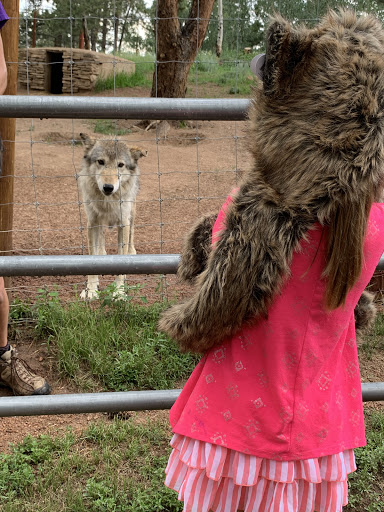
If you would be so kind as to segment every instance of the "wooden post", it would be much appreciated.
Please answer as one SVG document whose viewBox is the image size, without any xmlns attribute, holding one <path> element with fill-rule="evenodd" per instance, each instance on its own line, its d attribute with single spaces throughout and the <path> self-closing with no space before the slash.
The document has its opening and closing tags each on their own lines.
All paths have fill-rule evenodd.
<svg viewBox="0 0 384 512">
<path fill-rule="evenodd" d="M 0 136 L 3 142 L 2 176 L 0 178 L 0 255 L 9 254 L 12 250 L 13 205 L 15 150 L 16 119 L 0 118 Z M 1 31 L 4 49 L 5 59 L 7 63 L 8 77 L 8 81 L 7 88 L 5 92 L 6 95 L 17 95 L 17 77 L 19 18 L 19 0 L 2 0 L 3 7 L 10 18 Z M 9 287 L 10 279 L 6 277 L 5 282 L 6 287 Z"/>
</svg>

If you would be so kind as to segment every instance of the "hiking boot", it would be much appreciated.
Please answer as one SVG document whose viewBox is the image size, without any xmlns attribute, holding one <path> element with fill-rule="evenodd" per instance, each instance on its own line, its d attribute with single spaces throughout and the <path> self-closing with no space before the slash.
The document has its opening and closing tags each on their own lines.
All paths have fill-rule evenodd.
<svg viewBox="0 0 384 512">
<path fill-rule="evenodd" d="M 44 378 L 38 375 L 30 368 L 26 362 L 18 357 L 16 350 L 11 346 L 10 350 L 6 351 L 0 358 L 0 385 L 4 385 L 12 389 L 15 395 L 45 395 L 50 394 L 51 390 L 50 386 Z"/>
</svg>

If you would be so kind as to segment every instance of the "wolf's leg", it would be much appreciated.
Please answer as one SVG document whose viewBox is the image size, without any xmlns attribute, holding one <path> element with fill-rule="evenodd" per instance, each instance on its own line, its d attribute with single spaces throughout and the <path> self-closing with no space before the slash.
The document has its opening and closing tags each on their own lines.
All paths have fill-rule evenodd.
<svg viewBox="0 0 384 512">
<path fill-rule="evenodd" d="M 136 203 L 134 202 L 131 210 L 129 220 L 126 220 L 126 224 L 118 227 L 118 253 L 122 255 L 132 254 L 133 256 L 136 252 L 134 245 L 134 223 L 136 211 Z M 117 291 L 118 294 L 122 294 L 125 292 L 124 287 L 125 279 L 126 275 L 118 275 L 115 280 Z"/>
<path fill-rule="evenodd" d="M 136 253 L 135 247 L 134 244 L 134 227 L 136 215 L 136 201 L 134 201 L 132 205 L 131 214 L 130 220 L 128 228 L 127 241 L 128 239 L 128 252 L 127 254 L 135 255 Z"/>
<path fill-rule="evenodd" d="M 129 238 L 129 231 L 130 233 L 129 225 L 123 225 L 118 227 L 118 255 L 127 255 L 129 252 L 129 248 L 128 244 Z M 121 275 L 116 276 L 115 282 L 116 288 L 116 292 L 117 296 L 124 295 L 125 291 L 124 289 L 125 279 L 125 275 L 121 274 Z"/>
<path fill-rule="evenodd" d="M 92 226 L 88 225 L 88 246 L 90 255 L 106 255 L 105 246 L 105 240 L 104 227 L 101 225 Z M 81 298 L 86 299 L 92 299 L 96 297 L 99 284 L 99 277 L 96 275 L 87 275 L 87 288 L 81 292 Z"/>
</svg>

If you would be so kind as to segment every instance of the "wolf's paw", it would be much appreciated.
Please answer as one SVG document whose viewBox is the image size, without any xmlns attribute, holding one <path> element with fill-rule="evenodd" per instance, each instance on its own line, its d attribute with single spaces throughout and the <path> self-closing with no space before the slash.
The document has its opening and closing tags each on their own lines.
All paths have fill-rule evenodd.
<svg viewBox="0 0 384 512">
<path fill-rule="evenodd" d="M 98 293 L 97 289 L 90 289 L 86 288 L 81 292 L 80 297 L 81 299 L 86 300 L 92 300 L 98 297 Z"/>
<path fill-rule="evenodd" d="M 126 288 L 125 288 L 124 284 L 117 285 L 116 283 L 116 286 L 114 290 L 113 291 L 113 299 L 116 300 L 123 300 L 127 298 Z"/>
</svg>

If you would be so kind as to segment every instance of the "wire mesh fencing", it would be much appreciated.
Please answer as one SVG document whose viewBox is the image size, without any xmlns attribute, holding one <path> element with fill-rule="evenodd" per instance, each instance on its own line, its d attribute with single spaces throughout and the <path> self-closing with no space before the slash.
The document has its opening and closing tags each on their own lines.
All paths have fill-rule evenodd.
<svg viewBox="0 0 384 512">
<path fill-rule="evenodd" d="M 256 81 L 249 69 L 250 59 L 263 47 L 263 30 L 269 13 L 277 10 L 294 21 L 315 22 L 331 3 L 320 0 L 291 2 L 280 0 L 224 2 L 222 20 L 217 4 L 209 0 L 188 3 L 170 2 L 132 2 L 118 0 L 87 2 L 80 0 L 46 2 L 32 0 L 20 2 L 19 27 L 18 94 L 44 103 L 70 97 L 100 104 L 107 98 L 148 98 L 166 94 L 160 82 L 164 81 L 163 70 L 165 62 L 181 66 L 187 75 L 185 94 L 187 98 L 247 99 Z M 194 220 L 207 211 L 215 211 L 251 164 L 247 148 L 246 120 L 222 121 L 180 119 L 176 121 L 152 118 L 123 119 L 112 116 L 97 119 L 83 118 L 80 113 L 70 118 L 28 117 L 28 110 L 17 121 L 13 203 L 13 245 L 4 251 L 14 255 L 88 255 L 87 221 L 78 184 L 84 153 L 79 133 L 86 133 L 95 138 L 118 138 L 149 152 L 140 162 L 141 176 L 137 207 L 135 241 L 138 254 L 179 253 L 184 234 Z M 67 277 L 53 278 L 13 277 L 10 291 L 15 296 L 31 300 L 42 286 L 59 286 L 61 294 L 69 300 L 85 286 L 85 278 Z M 155 300 L 162 294 L 174 293 L 176 282 L 174 277 L 164 278 L 143 276 L 129 279 L 129 283 L 145 285 L 147 295 Z M 173 46 L 193 45 L 196 54 L 162 52 L 165 27 L 172 31 Z M 117 254 L 116 229 L 106 231 L 106 250 L 108 254 Z M 363 2 L 344 1 L 333 4 L 363 8 Z M 220 23 L 222 27 L 221 53 L 217 49 Z M 110 276 L 103 279 L 102 286 L 114 279 Z M 165 83 L 170 88 L 176 78 Z M 380 6 L 372 4 L 370 8 L 378 10 Z"/>
</svg>

